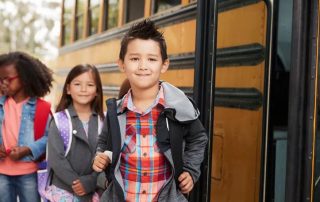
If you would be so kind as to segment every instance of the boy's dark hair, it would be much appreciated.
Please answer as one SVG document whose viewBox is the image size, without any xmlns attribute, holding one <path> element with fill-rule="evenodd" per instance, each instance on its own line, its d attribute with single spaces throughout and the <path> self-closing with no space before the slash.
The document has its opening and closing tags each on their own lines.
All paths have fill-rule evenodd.
<svg viewBox="0 0 320 202">
<path fill-rule="evenodd" d="M 28 96 L 33 97 L 42 97 L 49 93 L 52 86 L 53 77 L 52 76 L 52 71 L 38 59 L 31 56 L 26 53 L 17 51 L 18 52 L 12 52 L 5 54 L 0 55 L 0 68 L 9 65 L 14 65 L 17 71 L 18 75 L 23 87 L 24 87 L 24 91 Z"/>
<path fill-rule="evenodd" d="M 120 50 L 119 57 L 123 62 L 126 53 L 129 42 L 135 39 L 142 39 L 146 40 L 150 39 L 155 41 L 159 43 L 160 51 L 161 51 L 162 61 L 164 61 L 168 59 L 167 52 L 167 48 L 165 40 L 162 32 L 158 31 L 158 29 L 154 24 L 153 22 L 147 19 L 140 22 L 138 23 L 133 25 L 125 35 L 122 40 Z"/>
<path fill-rule="evenodd" d="M 86 72 L 91 72 L 93 76 L 96 86 L 97 90 L 97 94 L 95 98 L 92 103 L 91 107 L 94 111 L 98 113 L 101 118 L 104 118 L 103 107 L 103 96 L 102 85 L 100 75 L 97 69 L 94 65 L 86 64 L 81 64 L 83 65 L 78 65 L 72 68 L 68 75 L 67 75 L 65 83 L 63 89 L 62 95 L 56 110 L 56 113 L 65 109 L 71 104 L 72 104 L 72 100 L 71 96 L 67 94 L 67 89 L 68 85 L 72 82 L 73 79 L 82 74 Z"/>
</svg>

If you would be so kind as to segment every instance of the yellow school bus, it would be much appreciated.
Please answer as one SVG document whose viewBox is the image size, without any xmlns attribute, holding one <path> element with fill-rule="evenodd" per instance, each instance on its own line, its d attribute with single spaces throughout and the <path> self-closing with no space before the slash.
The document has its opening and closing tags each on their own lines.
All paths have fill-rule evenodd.
<svg viewBox="0 0 320 202">
<path fill-rule="evenodd" d="M 125 77 L 118 69 L 116 62 L 118 58 L 121 38 L 131 25 L 145 18 L 150 18 L 161 28 L 167 41 L 170 69 L 160 78 L 174 84 L 195 100 L 201 112 L 200 118 L 207 129 L 209 140 L 202 168 L 202 175 L 189 197 L 189 201 L 240 202 L 273 201 L 277 202 L 320 201 L 319 177 L 320 169 L 320 140 L 318 114 L 318 90 L 319 26 L 319 1 L 293 0 L 117 0 L 62 0 L 61 28 L 59 56 L 48 64 L 54 69 L 56 82 L 54 93 L 53 105 L 57 104 L 65 77 L 70 69 L 77 64 L 86 63 L 94 64 L 98 67 L 103 83 L 104 98 L 117 97 L 120 86 Z"/>
</svg>

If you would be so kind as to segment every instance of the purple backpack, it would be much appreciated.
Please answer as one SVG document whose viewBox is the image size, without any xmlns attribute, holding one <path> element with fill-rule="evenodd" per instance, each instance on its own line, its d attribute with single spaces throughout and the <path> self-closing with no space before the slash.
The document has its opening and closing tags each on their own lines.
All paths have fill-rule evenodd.
<svg viewBox="0 0 320 202">
<path fill-rule="evenodd" d="M 70 134 L 72 130 L 72 126 L 70 117 L 69 113 L 67 109 L 63 111 L 58 112 L 53 115 L 56 125 L 59 131 L 64 144 L 65 155 L 66 157 L 70 149 L 72 140 L 72 134 Z M 47 148 L 46 155 L 46 160 L 42 162 L 40 168 L 37 172 L 38 180 L 38 190 L 41 197 L 45 200 L 47 200 L 46 198 L 46 194 L 47 188 L 51 183 L 52 172 L 47 161 L 48 150 L 48 146 Z"/>
</svg>

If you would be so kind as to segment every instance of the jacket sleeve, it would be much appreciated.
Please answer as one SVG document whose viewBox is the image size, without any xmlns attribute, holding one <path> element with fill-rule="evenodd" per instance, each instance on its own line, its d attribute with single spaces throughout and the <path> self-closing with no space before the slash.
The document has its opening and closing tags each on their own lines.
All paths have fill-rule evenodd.
<svg viewBox="0 0 320 202">
<path fill-rule="evenodd" d="M 55 123 L 55 121 L 51 121 L 48 137 L 48 162 L 51 169 L 52 167 L 55 176 L 56 176 L 62 181 L 66 184 L 71 187 L 74 180 L 79 179 L 79 177 L 75 171 L 74 171 L 69 162 L 64 155 L 65 154 L 63 141 L 60 135 L 57 127 Z"/>
<path fill-rule="evenodd" d="M 206 147 L 206 146 L 208 139 L 206 132 L 202 124 L 198 118 L 197 120 L 193 121 L 190 126 L 188 131 L 184 138 L 185 140 L 185 147 L 183 157 L 184 166 L 183 167 L 184 170 L 189 172 L 191 175 L 193 179 L 194 183 L 197 182 L 201 172 L 200 171 L 200 167 L 202 162 L 204 158 L 204 154 Z"/>
<path fill-rule="evenodd" d="M 48 137 L 48 133 L 49 127 L 52 117 L 53 116 L 49 115 L 46 126 L 45 132 L 43 136 L 39 139 L 38 140 L 31 143 L 26 146 L 29 147 L 31 151 L 31 157 L 34 161 L 38 159 L 41 155 L 45 153 Z"/>
<path fill-rule="evenodd" d="M 90 193 L 94 192 L 97 186 L 97 180 L 98 174 L 99 173 L 95 172 L 90 173 L 92 174 L 80 176 L 79 178 L 86 192 L 86 193 Z"/>
<path fill-rule="evenodd" d="M 105 152 L 103 151 L 107 150 L 111 151 L 111 141 L 109 139 L 111 138 L 108 133 L 108 118 L 106 114 L 106 118 L 104 120 L 102 130 L 98 137 L 97 149 L 95 150 L 98 152 Z"/>
</svg>

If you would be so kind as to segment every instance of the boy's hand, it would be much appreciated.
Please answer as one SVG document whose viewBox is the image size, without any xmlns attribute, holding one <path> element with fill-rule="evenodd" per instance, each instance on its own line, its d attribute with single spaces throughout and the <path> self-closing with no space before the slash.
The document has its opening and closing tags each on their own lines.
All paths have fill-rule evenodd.
<svg viewBox="0 0 320 202">
<path fill-rule="evenodd" d="M 182 193 L 185 194 L 189 193 L 192 189 L 194 185 L 193 180 L 189 172 L 184 171 L 179 177 L 178 180 L 180 184 L 179 183 L 179 187 Z"/>
<path fill-rule="evenodd" d="M 73 182 L 72 188 L 76 195 L 81 196 L 85 195 L 86 193 L 84 188 L 80 180 L 79 179 L 74 181 Z"/>
<path fill-rule="evenodd" d="M 106 154 L 99 152 L 98 152 L 94 159 L 93 165 L 92 166 L 93 170 L 97 172 L 101 172 L 106 169 L 106 168 L 110 163 L 111 162 L 109 158 Z"/>
<path fill-rule="evenodd" d="M 31 152 L 30 148 L 25 146 L 20 147 L 18 146 L 13 148 L 12 148 L 10 153 L 8 154 L 11 159 L 15 161 L 16 161 L 30 154 Z"/>
<path fill-rule="evenodd" d="M 3 145 L 0 145 L 0 158 L 5 158 L 7 155 L 5 148 Z"/>
</svg>

